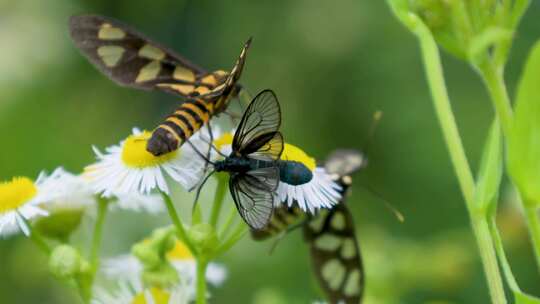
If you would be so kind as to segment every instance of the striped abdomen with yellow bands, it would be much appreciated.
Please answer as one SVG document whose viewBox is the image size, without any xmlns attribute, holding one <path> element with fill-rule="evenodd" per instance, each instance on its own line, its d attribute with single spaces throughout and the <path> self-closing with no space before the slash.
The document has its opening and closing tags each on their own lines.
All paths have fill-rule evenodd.
<svg viewBox="0 0 540 304">
<path fill-rule="evenodd" d="M 76 46 L 86 58 L 104 74 L 119 85 L 145 90 L 158 90 L 189 99 L 184 106 L 180 106 L 178 115 L 173 114 L 155 131 L 153 143 L 147 146 L 147 150 L 155 155 L 160 155 L 177 149 L 197 130 L 213 116 L 225 111 L 231 99 L 239 93 L 240 87 L 237 83 L 241 75 L 249 46 L 250 40 L 246 42 L 237 61 L 229 73 L 221 70 L 208 72 L 188 61 L 173 51 L 151 40 L 135 30 L 122 23 L 111 18 L 97 15 L 79 15 L 70 18 L 70 34 Z M 201 106 L 202 113 L 197 113 L 195 107 Z M 197 114 L 190 115 L 190 109 Z M 182 119 L 188 120 L 183 125 Z M 191 103 L 194 107 L 190 108 Z"/>
<path fill-rule="evenodd" d="M 166 153 L 176 150 L 180 146 L 206 123 L 207 123 L 214 113 L 213 106 L 202 99 L 189 99 L 181 104 L 173 114 L 169 115 L 163 123 L 159 125 L 157 129 L 153 133 L 148 143 L 147 149 L 156 155 L 160 155 Z"/>
</svg>

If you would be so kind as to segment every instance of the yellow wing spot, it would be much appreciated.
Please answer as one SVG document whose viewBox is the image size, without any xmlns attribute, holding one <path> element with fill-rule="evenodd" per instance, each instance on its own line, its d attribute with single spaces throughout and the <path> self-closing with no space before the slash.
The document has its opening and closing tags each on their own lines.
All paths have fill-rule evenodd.
<svg viewBox="0 0 540 304">
<path fill-rule="evenodd" d="M 217 85 L 217 80 L 214 74 L 210 74 L 206 76 L 205 76 L 201 79 L 201 83 L 212 87 Z"/>
<path fill-rule="evenodd" d="M 361 286 L 360 285 L 360 270 L 356 269 L 350 273 L 345 284 L 344 289 L 344 294 L 347 296 L 355 296 L 359 294 Z"/>
<path fill-rule="evenodd" d="M 108 45 L 106 46 L 100 46 L 97 50 L 97 52 L 99 56 L 102 60 L 106 66 L 111 68 L 117 65 L 120 60 L 124 54 L 125 50 L 123 47 L 117 46 Z"/>
<path fill-rule="evenodd" d="M 321 212 L 317 217 L 309 222 L 309 226 L 315 233 L 319 233 L 323 228 L 324 223 L 326 218 L 325 214 L 322 214 L 327 212 L 326 210 L 322 210 L 319 212 Z"/>
<path fill-rule="evenodd" d="M 174 71 L 173 74 L 173 78 L 177 79 L 178 80 L 189 82 L 194 82 L 195 80 L 195 76 L 193 72 L 193 71 L 181 66 L 177 66 Z"/>
<path fill-rule="evenodd" d="M 325 281 L 328 285 L 329 288 L 333 290 L 337 290 L 343 281 L 345 277 L 345 268 L 338 259 L 331 259 L 322 266 L 322 276 Z"/>
<path fill-rule="evenodd" d="M 138 75 L 135 81 L 137 83 L 153 80 L 157 77 L 161 69 L 161 64 L 159 61 L 155 60 L 153 61 L 152 61 L 146 65 L 140 70 Z"/>
<path fill-rule="evenodd" d="M 341 213 L 337 212 L 332 219 L 331 224 L 334 229 L 338 230 L 342 230 L 346 227 L 345 216 Z"/>
<path fill-rule="evenodd" d="M 145 58 L 153 60 L 160 60 L 164 59 L 166 55 L 163 51 L 158 48 L 154 46 L 149 44 L 145 44 L 139 51 L 139 56 Z"/>
<path fill-rule="evenodd" d="M 197 92 L 201 95 L 203 95 L 208 93 L 211 91 L 205 86 L 200 86 L 195 89 L 196 93 Z"/>
<path fill-rule="evenodd" d="M 183 95 L 187 96 L 191 94 L 194 90 L 196 88 L 192 85 L 172 84 L 158 84 L 158 87 L 164 87 L 169 88 L 178 92 Z"/>
<path fill-rule="evenodd" d="M 315 240 L 315 247 L 318 249 L 326 251 L 332 251 L 337 250 L 340 245 L 341 245 L 342 241 L 340 238 L 333 235 L 327 234 L 321 236 Z"/>
<path fill-rule="evenodd" d="M 352 258 L 356 256 L 356 249 L 354 241 L 351 239 L 347 239 L 343 241 L 343 244 L 341 250 L 341 256 L 346 259 L 348 259 Z"/>
<path fill-rule="evenodd" d="M 102 40 L 119 40 L 125 38 L 126 34 L 122 29 L 115 27 L 108 23 L 104 23 L 101 27 L 98 33 L 98 38 Z"/>
</svg>

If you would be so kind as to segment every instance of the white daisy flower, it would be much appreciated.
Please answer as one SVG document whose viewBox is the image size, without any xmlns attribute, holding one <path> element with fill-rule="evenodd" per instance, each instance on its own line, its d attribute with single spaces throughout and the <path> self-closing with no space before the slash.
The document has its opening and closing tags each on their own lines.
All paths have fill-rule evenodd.
<svg viewBox="0 0 540 304">
<path fill-rule="evenodd" d="M 321 208 L 330 208 L 339 202 L 342 196 L 340 192 L 341 188 L 333 179 L 324 167 L 317 167 L 315 159 L 311 157 L 299 148 L 293 145 L 285 143 L 283 152 L 281 156 L 281 160 L 286 162 L 286 173 L 283 173 L 283 168 L 280 168 L 281 172 L 280 181 L 277 191 L 279 197 L 279 201 L 284 202 L 291 208 L 295 202 L 303 211 L 307 211 L 314 213 Z"/>
<path fill-rule="evenodd" d="M 156 188 L 168 194 L 169 188 L 165 179 L 166 174 L 187 189 L 193 188 L 200 178 L 201 171 L 204 166 L 204 160 L 195 152 L 190 144 L 186 143 L 176 151 L 160 156 L 154 156 L 146 150 L 147 142 L 151 136 L 150 132 L 134 129 L 133 134 L 119 144 L 107 148 L 105 154 L 94 148 L 98 161 L 94 164 L 86 167 L 83 176 L 92 184 L 95 191 L 107 197 L 115 195 L 121 195 L 137 193 L 147 194 Z M 196 146 L 204 146 L 198 135 L 190 137 L 191 143 Z"/>
<path fill-rule="evenodd" d="M 188 304 L 190 300 L 187 288 L 186 286 L 181 284 L 170 289 L 156 288 L 157 287 L 147 288 L 143 288 L 142 284 L 129 281 L 120 281 L 118 284 L 118 289 L 111 292 L 101 288 L 94 289 L 94 299 L 90 302 L 93 304 L 170 304 Z"/>
<path fill-rule="evenodd" d="M 0 182 L 0 236 L 7 236 L 22 231 L 26 236 L 30 235 L 30 229 L 25 222 L 41 216 L 47 216 L 48 212 L 40 207 L 38 204 L 39 195 L 44 192 L 39 188 L 45 180 L 45 176 L 42 173 L 35 183 L 30 179 L 26 177 L 15 177 L 10 181 L 4 182 Z"/>
<path fill-rule="evenodd" d="M 286 142 L 281 157 L 282 164 L 280 167 L 280 180 L 277 191 L 278 198 L 277 203 L 286 203 L 290 208 L 295 204 L 304 211 L 308 211 L 314 213 L 321 208 L 330 208 L 339 202 L 342 196 L 340 192 L 341 188 L 333 179 L 324 167 L 318 167 L 315 160 L 299 148 Z M 224 155 L 229 155 L 232 150 L 232 143 L 233 137 L 232 133 L 224 133 L 213 142 L 214 146 Z M 216 158 L 221 157 L 216 153 Z"/>
<path fill-rule="evenodd" d="M 169 261 L 178 272 L 181 285 L 185 286 L 190 300 L 195 299 L 196 291 L 196 262 L 192 254 L 184 243 L 177 241 L 175 247 L 166 254 Z M 138 282 L 141 277 L 143 270 L 143 266 L 136 257 L 126 254 L 111 258 L 103 260 L 102 270 L 106 277 L 116 280 L 134 280 Z M 210 263 L 207 268 L 206 273 L 206 278 L 209 283 L 215 286 L 220 286 L 224 281 L 227 275 L 224 267 L 215 263 Z"/>
<path fill-rule="evenodd" d="M 144 195 L 137 193 L 133 193 L 131 194 L 122 194 L 116 195 L 116 199 L 110 206 L 113 211 L 120 209 L 121 210 L 128 210 L 138 212 L 147 212 L 151 214 L 156 214 L 161 213 L 165 211 L 165 205 L 162 198 L 159 194 L 154 194 Z"/>
<path fill-rule="evenodd" d="M 95 200 L 94 194 L 92 188 L 84 179 L 79 176 L 66 171 L 61 167 L 54 170 L 52 174 L 48 176 L 42 172 L 40 179 L 44 182 L 41 182 L 39 187 L 41 193 L 38 200 L 39 205 L 44 209 L 52 213 L 58 211 L 78 209 L 83 209 L 94 204 Z"/>
</svg>

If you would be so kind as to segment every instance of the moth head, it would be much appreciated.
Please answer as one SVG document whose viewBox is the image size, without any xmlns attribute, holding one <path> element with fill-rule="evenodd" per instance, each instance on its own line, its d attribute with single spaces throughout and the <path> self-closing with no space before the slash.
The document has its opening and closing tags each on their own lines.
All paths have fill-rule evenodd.
<svg viewBox="0 0 540 304">
<path fill-rule="evenodd" d="M 172 134 L 167 130 L 162 128 L 158 128 L 153 132 L 151 137 L 148 141 L 146 150 L 155 156 L 158 156 L 166 154 L 176 150 L 178 147 L 178 141 L 173 134 Z"/>
</svg>

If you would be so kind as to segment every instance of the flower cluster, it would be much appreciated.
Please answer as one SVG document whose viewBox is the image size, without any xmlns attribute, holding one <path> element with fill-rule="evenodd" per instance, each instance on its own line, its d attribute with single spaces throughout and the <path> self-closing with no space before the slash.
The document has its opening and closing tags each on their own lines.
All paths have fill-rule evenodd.
<svg viewBox="0 0 540 304">
<path fill-rule="evenodd" d="M 193 135 L 188 142 L 174 152 L 156 157 L 145 149 L 152 133 L 134 128 L 132 134 L 118 144 L 105 148 L 103 152 L 95 146 L 96 162 L 87 166 L 81 174 L 73 174 L 59 167 L 50 174 L 41 173 L 35 181 L 26 177 L 16 177 L 0 184 L 0 234 L 5 237 L 20 232 L 43 244 L 49 244 L 42 237 L 52 240 L 68 241 L 71 233 L 78 228 L 84 214 L 88 213 L 97 221 L 94 239 L 98 240 L 104 215 L 107 210 L 128 210 L 155 214 L 175 206 L 166 204 L 172 189 L 178 184 L 188 192 L 196 187 L 213 161 L 219 160 L 231 153 L 233 134 L 214 127 L 212 137 L 207 129 L 202 130 Z M 63 279 L 75 279 L 92 303 L 188 303 L 195 300 L 197 291 L 197 259 L 204 252 L 212 258 L 244 234 L 244 223 L 230 234 L 228 241 L 219 242 L 214 228 L 205 224 L 198 224 L 195 219 L 191 231 L 176 234 L 176 229 L 155 230 L 153 237 L 135 245 L 131 253 L 103 260 L 98 270 L 96 252 L 87 260 L 75 248 L 68 245 L 57 246 L 52 252 L 50 265 L 52 273 Z M 315 213 L 321 208 L 330 208 L 341 200 L 341 188 L 324 168 L 317 165 L 315 160 L 299 148 L 290 144 L 285 144 L 281 159 L 285 163 L 297 166 L 306 172 L 307 179 L 301 184 L 289 182 L 286 177 L 281 179 L 275 194 L 276 205 L 296 206 L 305 212 Z M 205 280 L 218 287 L 226 277 L 226 270 L 218 264 L 206 263 Z M 116 287 L 113 292 L 84 282 L 93 281 L 96 274 L 115 283 Z M 226 238 L 226 230 L 219 237 Z"/>
</svg>

